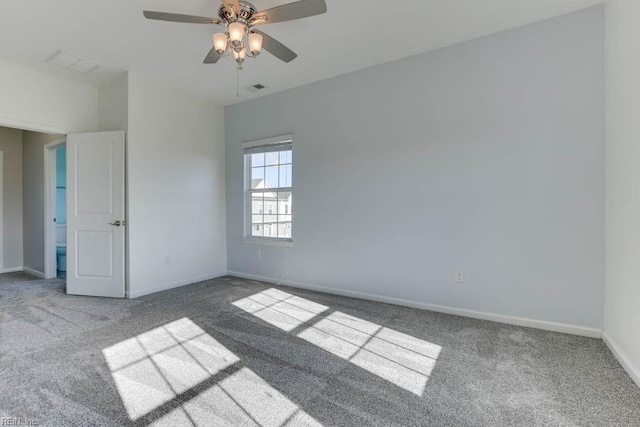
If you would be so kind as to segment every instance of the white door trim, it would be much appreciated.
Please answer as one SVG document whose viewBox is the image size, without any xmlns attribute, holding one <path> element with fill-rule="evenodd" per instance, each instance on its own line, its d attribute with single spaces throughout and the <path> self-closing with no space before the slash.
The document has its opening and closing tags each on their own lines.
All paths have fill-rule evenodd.
<svg viewBox="0 0 640 427">
<path fill-rule="evenodd" d="M 45 244 L 44 248 L 45 260 L 45 268 L 44 275 L 47 280 L 57 276 L 56 259 L 56 225 L 53 221 L 56 215 L 56 154 L 55 150 L 66 143 L 66 136 L 44 146 L 44 222 Z"/>
<path fill-rule="evenodd" d="M 3 155 L 3 151 L 0 151 L 0 272 L 2 272 L 4 268 L 4 262 L 3 243 L 4 235 L 3 220 L 4 214 L 3 207 L 4 209 L 3 202 L 3 178 L 4 168 Z"/>
<path fill-rule="evenodd" d="M 55 134 L 64 135 L 70 133 L 70 130 L 60 128 L 53 126 L 36 123 L 22 120 L 15 119 L 8 117 L 0 117 L 0 126 L 35 132 L 51 134 Z"/>
</svg>

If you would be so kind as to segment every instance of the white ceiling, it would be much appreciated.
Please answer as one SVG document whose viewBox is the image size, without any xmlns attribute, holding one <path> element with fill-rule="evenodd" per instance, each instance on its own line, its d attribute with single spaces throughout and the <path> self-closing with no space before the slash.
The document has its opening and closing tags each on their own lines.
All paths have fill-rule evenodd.
<svg viewBox="0 0 640 427">
<path fill-rule="evenodd" d="M 291 64 L 282 63 L 266 52 L 254 60 L 248 59 L 244 70 L 240 73 L 241 95 L 236 99 L 236 72 L 232 58 L 224 58 L 216 65 L 203 65 L 202 61 L 211 47 L 211 36 L 219 27 L 213 26 L 171 23 L 144 20 L 142 10 L 152 10 L 217 17 L 218 0 L 17 0 L 1 0 L 0 5 L 0 59 L 75 80 L 99 86 L 111 80 L 124 70 L 139 69 L 158 72 L 223 104 L 228 104 L 279 91 L 524 25 L 598 4 L 603 0 L 404 0 L 400 1 L 360 0 L 327 0 L 328 14 L 296 21 L 268 25 L 260 28 L 300 54 Z M 101 64 L 101 68 L 83 76 L 44 62 L 59 49 Z M 253 0 L 254 5 L 260 10 L 291 2 L 287 0 Z M 252 95 L 244 87 L 260 82 L 270 88 Z"/>
</svg>

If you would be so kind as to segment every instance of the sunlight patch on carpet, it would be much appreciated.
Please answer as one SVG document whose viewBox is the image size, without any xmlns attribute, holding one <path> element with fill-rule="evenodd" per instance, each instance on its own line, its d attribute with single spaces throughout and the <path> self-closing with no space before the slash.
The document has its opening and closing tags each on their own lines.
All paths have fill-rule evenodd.
<svg viewBox="0 0 640 427">
<path fill-rule="evenodd" d="M 103 353 L 129 418 L 134 421 L 158 411 L 152 424 L 172 426 L 179 425 L 247 425 L 278 426 L 297 425 L 322 426 L 317 421 L 303 411 L 294 403 L 247 367 L 241 367 L 239 358 L 188 318 L 182 318 L 104 349 Z M 195 388 L 219 373 L 227 374 L 204 390 L 193 393 Z M 227 368 L 236 368 L 234 373 L 222 372 Z"/>
<path fill-rule="evenodd" d="M 442 348 L 440 346 L 342 312 L 335 311 L 324 317 L 314 321 L 321 314 L 326 314 L 328 307 L 300 297 L 272 288 L 242 299 L 233 303 L 237 307 L 284 331 L 290 332 L 299 327 L 305 327 L 296 336 L 396 385 L 417 395 L 422 395 Z"/>
</svg>

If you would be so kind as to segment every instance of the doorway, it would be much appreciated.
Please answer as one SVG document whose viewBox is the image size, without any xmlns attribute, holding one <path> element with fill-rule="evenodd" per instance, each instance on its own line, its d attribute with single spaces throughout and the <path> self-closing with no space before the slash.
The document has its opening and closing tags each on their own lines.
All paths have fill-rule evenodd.
<svg viewBox="0 0 640 427">
<path fill-rule="evenodd" d="M 45 204 L 44 195 L 44 146 L 49 143 L 62 140 L 63 136 L 1 126 L 0 131 L 0 149 L 2 156 L 0 163 L 0 182 L 2 182 L 0 193 L 0 273 L 11 273 L 24 272 L 32 277 L 44 278 L 45 254 L 44 246 L 45 234 L 43 218 Z"/>
<path fill-rule="evenodd" d="M 125 297 L 125 141 L 125 131 L 82 133 L 54 130 L 58 134 L 46 133 L 52 128 L 31 123 L 24 127 L 25 123 L 0 117 L 0 131 L 6 129 L 16 134 L 17 144 L 10 144 L 8 152 L 0 133 L 0 148 L 2 152 L 3 200 L 0 211 L 0 241 L 3 251 L 0 272 L 22 272 L 38 278 L 55 279 L 58 274 L 58 255 L 66 257 L 66 267 L 60 259 L 67 294 L 121 298 Z M 66 233 L 57 231 L 57 200 L 58 186 L 56 178 L 57 150 L 61 146 L 66 146 L 68 160 L 65 187 L 66 204 L 73 208 L 65 212 Z M 10 193 L 20 199 L 15 203 L 7 203 L 7 183 L 12 183 L 16 189 Z M 73 237 L 64 242 L 56 237 L 57 234 Z M 66 254 L 58 248 L 66 247 Z M 8 170 L 18 176 L 8 175 Z M 9 241 L 12 251 L 7 250 Z M 7 204 L 12 210 L 8 213 Z"/>
<path fill-rule="evenodd" d="M 45 213 L 44 217 L 45 227 L 45 279 L 53 278 L 66 279 L 67 263 L 67 207 L 66 203 L 67 197 L 66 137 L 48 144 L 44 147 L 45 169 Z"/>
</svg>

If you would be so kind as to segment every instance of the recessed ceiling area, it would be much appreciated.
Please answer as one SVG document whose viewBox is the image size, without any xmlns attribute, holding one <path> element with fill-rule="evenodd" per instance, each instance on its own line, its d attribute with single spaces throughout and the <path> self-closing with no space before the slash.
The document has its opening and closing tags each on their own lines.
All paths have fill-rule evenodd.
<svg viewBox="0 0 640 427">
<path fill-rule="evenodd" d="M 236 70 L 234 61 L 221 61 L 217 64 L 203 65 L 202 61 L 212 45 L 212 35 L 219 27 L 212 25 L 181 24 L 146 20 L 141 13 L 144 9 L 216 17 L 220 2 L 216 0 L 142 0 L 89 2 L 85 0 L 32 1 L 4 0 L 0 5 L 0 60 L 19 64 L 38 70 L 81 82 L 99 86 L 108 82 L 126 70 L 137 69 L 156 72 L 225 105 L 276 92 L 524 25 L 599 4 L 602 0 L 409 0 L 399 2 L 340 0 L 327 0 L 328 13 L 296 21 L 266 25 L 260 28 L 286 45 L 300 56 L 287 65 L 264 51 L 257 59 L 248 59 L 240 76 L 240 87 L 245 88 L 260 83 L 269 88 L 251 93 L 245 89 L 236 97 Z M 84 74 L 63 69 L 45 62 L 58 50 L 98 63 L 101 67 Z M 262 10 L 291 2 L 286 0 L 253 0 L 257 9 Z"/>
</svg>

